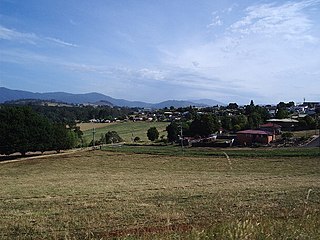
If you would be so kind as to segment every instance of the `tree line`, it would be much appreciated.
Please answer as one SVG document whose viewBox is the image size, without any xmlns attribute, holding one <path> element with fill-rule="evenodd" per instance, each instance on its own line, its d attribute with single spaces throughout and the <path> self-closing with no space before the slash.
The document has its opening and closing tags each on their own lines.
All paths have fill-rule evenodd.
<svg viewBox="0 0 320 240">
<path fill-rule="evenodd" d="M 68 125 L 58 122 L 54 122 L 43 116 L 37 113 L 29 107 L 23 106 L 14 107 L 10 106 L 0 106 L 0 154 L 4 154 L 8 155 L 13 153 L 18 152 L 24 155 L 28 152 L 33 151 L 40 151 L 42 152 L 52 150 L 59 152 L 61 150 L 72 148 L 79 144 L 82 133 L 74 124 Z"/>
<path fill-rule="evenodd" d="M 48 106 L 30 103 L 29 107 L 33 109 L 34 111 L 47 118 L 51 121 L 57 123 L 64 123 L 68 124 L 76 120 L 86 122 L 92 119 L 99 119 L 112 120 L 115 118 L 120 119 L 124 119 L 128 115 L 134 111 L 137 111 L 137 108 L 120 107 L 100 106 L 95 107 L 93 106 Z M 14 107 L 18 105 L 12 104 L 5 104 L 4 106 L 10 106 Z"/>
</svg>

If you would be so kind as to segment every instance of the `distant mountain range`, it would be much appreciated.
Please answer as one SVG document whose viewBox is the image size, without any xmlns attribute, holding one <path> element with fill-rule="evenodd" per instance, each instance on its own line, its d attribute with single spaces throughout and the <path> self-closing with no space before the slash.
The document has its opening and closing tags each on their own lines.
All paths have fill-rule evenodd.
<svg viewBox="0 0 320 240">
<path fill-rule="evenodd" d="M 74 94 L 63 92 L 37 93 L 27 91 L 17 90 L 12 90 L 4 87 L 0 87 L 0 103 L 22 99 L 30 99 L 51 100 L 72 104 L 87 104 L 106 105 L 110 105 L 114 106 L 125 107 L 154 108 L 158 109 L 173 106 L 176 108 L 180 107 L 195 106 L 205 106 L 224 105 L 223 103 L 213 100 L 208 99 L 196 100 L 170 100 L 158 103 L 153 104 L 139 101 L 130 101 L 123 99 L 116 99 L 105 95 L 100 93 L 96 93 Z"/>
</svg>

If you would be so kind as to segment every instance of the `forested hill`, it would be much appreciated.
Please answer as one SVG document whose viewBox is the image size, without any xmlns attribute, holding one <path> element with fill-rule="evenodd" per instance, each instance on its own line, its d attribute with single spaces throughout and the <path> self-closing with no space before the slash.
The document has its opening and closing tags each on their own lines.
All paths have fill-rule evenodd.
<svg viewBox="0 0 320 240">
<path fill-rule="evenodd" d="M 50 100 L 54 100 L 58 102 L 62 102 L 72 104 L 83 104 L 92 103 L 107 102 L 114 106 L 127 107 L 153 108 L 161 108 L 173 106 L 175 107 L 198 106 L 208 106 L 208 104 L 199 102 L 199 100 L 191 101 L 183 101 L 171 100 L 153 104 L 154 103 L 150 103 L 138 101 L 130 101 L 123 99 L 118 99 L 99 93 L 92 92 L 94 93 L 75 94 L 63 92 L 40 93 L 36 93 L 27 91 L 15 90 L 7 89 L 9 88 L 0 87 L 0 104 L 8 101 L 12 101 L 20 99 L 33 99 Z M 223 105 L 222 103 L 214 100 L 210 100 L 211 105 Z"/>
</svg>

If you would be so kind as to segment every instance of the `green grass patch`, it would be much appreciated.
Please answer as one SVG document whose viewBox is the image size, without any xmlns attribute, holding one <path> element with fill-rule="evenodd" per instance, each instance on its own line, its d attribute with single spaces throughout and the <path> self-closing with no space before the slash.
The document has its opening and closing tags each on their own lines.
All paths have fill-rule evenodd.
<svg viewBox="0 0 320 240">
<path fill-rule="evenodd" d="M 131 143 L 132 141 L 135 137 L 140 137 L 141 141 L 148 142 L 147 134 L 147 130 L 151 127 L 156 127 L 159 132 L 159 136 L 163 135 L 167 136 L 167 132 L 165 131 L 166 127 L 170 123 L 166 122 L 148 122 L 142 121 L 134 122 L 131 121 L 127 122 L 122 122 L 114 124 L 111 124 L 107 126 L 100 128 L 95 129 L 96 133 L 95 134 L 95 138 L 98 139 L 100 138 L 101 134 L 105 134 L 109 131 L 116 131 L 123 140 L 128 143 Z M 92 133 L 92 129 L 88 129 L 90 130 L 85 131 L 83 136 L 86 142 L 90 142 L 91 141 L 93 136 Z"/>
<path fill-rule="evenodd" d="M 181 146 L 173 145 L 130 145 L 127 144 L 119 146 L 117 145 L 115 146 L 113 145 L 105 146 L 101 149 L 109 151 L 126 153 L 145 154 L 161 155 L 176 156 L 195 156 L 202 157 L 209 156 L 213 157 L 218 156 L 225 156 L 225 152 L 231 157 L 245 157 L 243 158 L 252 157 L 264 157 L 262 158 L 269 157 L 320 157 L 320 152 L 319 148 L 248 148 L 244 149 L 234 148 L 225 148 L 221 149 L 213 148 L 186 148 L 188 147 L 181 148 Z"/>
</svg>

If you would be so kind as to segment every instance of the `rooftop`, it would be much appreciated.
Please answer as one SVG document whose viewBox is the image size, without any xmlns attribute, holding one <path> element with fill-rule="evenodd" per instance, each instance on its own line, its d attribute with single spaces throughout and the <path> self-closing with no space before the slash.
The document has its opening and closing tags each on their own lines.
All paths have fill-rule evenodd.
<svg viewBox="0 0 320 240">
<path fill-rule="evenodd" d="M 269 123 L 264 124 L 260 125 L 260 127 L 265 128 L 272 128 L 270 127 L 275 128 L 281 128 L 281 126 L 277 124 L 269 122 Z"/>
<path fill-rule="evenodd" d="M 245 134 L 260 135 L 272 135 L 272 133 L 266 131 L 260 130 L 250 130 L 252 129 L 248 130 L 238 131 L 237 134 Z"/>
<path fill-rule="evenodd" d="M 285 119 L 270 119 L 266 121 L 269 122 L 275 122 L 290 123 L 298 123 L 299 121 L 293 119 L 287 118 Z"/>
</svg>

